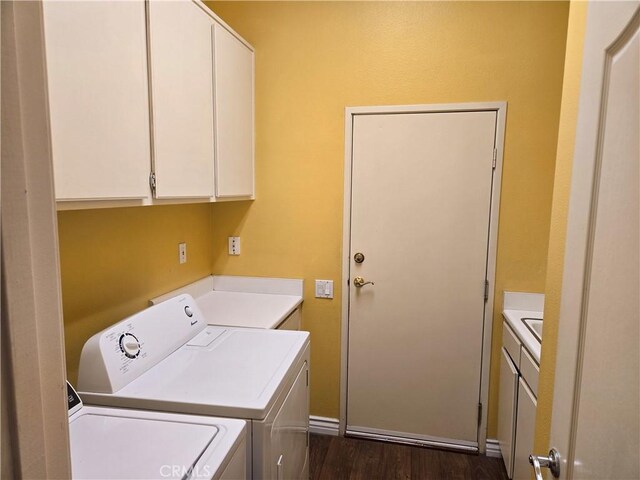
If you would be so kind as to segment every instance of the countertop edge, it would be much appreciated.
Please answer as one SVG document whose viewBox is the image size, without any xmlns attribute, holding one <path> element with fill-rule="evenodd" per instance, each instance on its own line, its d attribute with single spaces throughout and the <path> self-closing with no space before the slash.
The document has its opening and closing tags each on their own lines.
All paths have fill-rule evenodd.
<svg viewBox="0 0 640 480">
<path fill-rule="evenodd" d="M 527 310 L 504 309 L 502 313 L 503 317 L 518 337 L 522 344 L 531 355 L 536 362 L 540 365 L 541 343 L 539 343 L 521 320 L 523 318 L 538 318 L 543 319 L 543 311 Z"/>
</svg>

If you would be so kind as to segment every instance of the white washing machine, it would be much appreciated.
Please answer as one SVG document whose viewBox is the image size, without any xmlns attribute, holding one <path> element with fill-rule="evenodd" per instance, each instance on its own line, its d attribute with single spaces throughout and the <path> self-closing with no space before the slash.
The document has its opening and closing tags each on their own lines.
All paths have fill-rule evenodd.
<svg viewBox="0 0 640 480">
<path fill-rule="evenodd" d="M 78 386 L 85 403 L 93 404 L 242 419 L 248 421 L 248 469 L 254 479 L 308 479 L 309 357 L 309 332 L 301 332 L 208 326 L 192 297 L 188 295 L 181 295 L 136 314 L 95 335 L 85 343 L 81 356 Z"/>
<path fill-rule="evenodd" d="M 246 479 L 246 422 L 232 419 L 99 407 L 84 406 L 74 389 L 68 384 L 70 447 L 73 479 L 212 479 L 229 480 Z"/>
</svg>

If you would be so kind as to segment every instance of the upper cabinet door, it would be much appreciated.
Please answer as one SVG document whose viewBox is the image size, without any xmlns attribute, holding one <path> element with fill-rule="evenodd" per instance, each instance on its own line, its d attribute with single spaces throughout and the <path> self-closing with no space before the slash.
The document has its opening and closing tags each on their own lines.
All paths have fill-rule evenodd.
<svg viewBox="0 0 640 480">
<path fill-rule="evenodd" d="M 214 33 L 215 89 L 216 135 L 216 197 L 244 197 L 253 198 L 254 194 L 254 51 L 234 36 L 221 25 L 215 24 Z"/>
<path fill-rule="evenodd" d="M 79 2 L 43 2 L 49 94 L 52 149 L 56 196 L 57 200 L 136 199 L 149 197 L 150 144 L 145 9 L 143 1 L 129 1 Z"/>
<path fill-rule="evenodd" d="M 214 135 L 212 19 L 195 4 L 188 0 L 178 1 L 149 1 L 149 22 L 153 133 L 153 160 L 156 177 L 156 198 L 190 198 L 214 196 Z"/>
</svg>

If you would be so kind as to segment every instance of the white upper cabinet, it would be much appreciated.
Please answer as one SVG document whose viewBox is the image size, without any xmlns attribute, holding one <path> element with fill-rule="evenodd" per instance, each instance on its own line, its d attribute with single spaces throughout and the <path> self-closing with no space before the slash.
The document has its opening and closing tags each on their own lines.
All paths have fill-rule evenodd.
<svg viewBox="0 0 640 480">
<path fill-rule="evenodd" d="M 135 1 L 67 2 L 44 2 L 44 30 L 46 45 L 52 147 L 56 196 L 57 200 L 141 199 L 149 196 L 150 135 L 149 122 L 147 55 L 144 0 Z"/>
<path fill-rule="evenodd" d="M 242 200 L 254 198 L 254 50 L 202 4 L 191 0 L 115 0 L 43 2 L 55 189 L 59 209 L 89 208 L 193 201 Z"/>
<path fill-rule="evenodd" d="M 252 49 L 233 35 L 222 26 L 216 23 L 214 27 L 214 59 L 216 139 L 216 198 L 237 197 L 253 198 L 254 194 L 254 53 Z"/>
<path fill-rule="evenodd" d="M 212 34 L 213 20 L 194 3 L 188 0 L 176 1 L 149 1 L 149 15 L 150 81 L 152 93 L 153 142 L 153 166 L 156 177 L 155 197 L 161 199 L 207 197 L 214 197 L 214 123 Z"/>
</svg>

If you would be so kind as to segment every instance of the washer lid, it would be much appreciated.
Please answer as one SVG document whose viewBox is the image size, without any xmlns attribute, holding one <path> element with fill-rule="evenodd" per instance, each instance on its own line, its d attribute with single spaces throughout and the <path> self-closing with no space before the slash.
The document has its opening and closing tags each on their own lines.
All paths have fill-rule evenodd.
<svg viewBox="0 0 640 480">
<path fill-rule="evenodd" d="M 194 466 L 218 433 L 218 428 L 212 425 L 203 425 L 173 421 L 105 415 L 85 414 L 73 419 L 70 424 L 70 441 L 73 478 L 92 479 L 139 479 L 182 478 Z"/>
<path fill-rule="evenodd" d="M 184 346 L 113 395 L 93 394 L 89 392 L 81 392 L 83 399 L 88 403 L 203 415 L 209 415 L 239 418 L 264 419 L 276 400 L 278 394 L 285 387 L 287 375 L 297 373 L 297 359 L 303 352 L 309 340 L 309 333 L 297 331 L 280 331 L 246 328 L 224 329 L 209 326 L 204 331 L 216 336 L 219 329 L 224 331 L 209 347 Z"/>
</svg>

